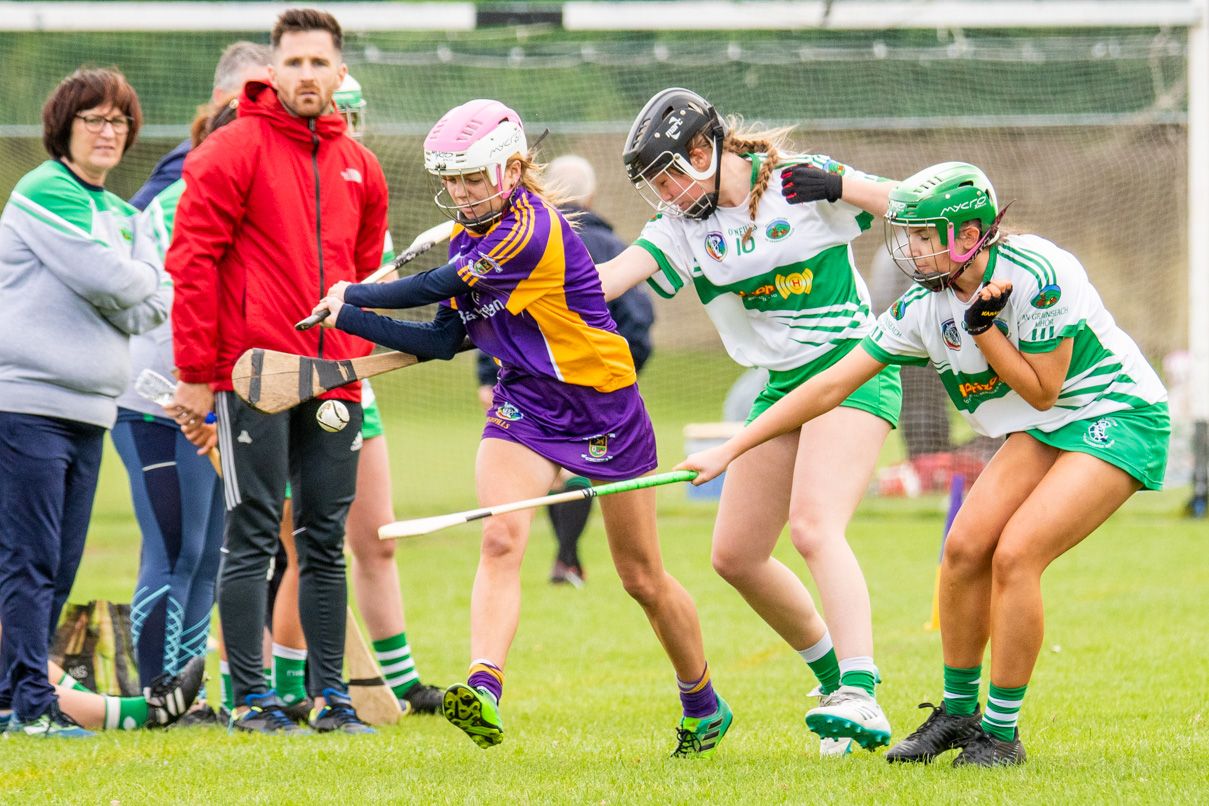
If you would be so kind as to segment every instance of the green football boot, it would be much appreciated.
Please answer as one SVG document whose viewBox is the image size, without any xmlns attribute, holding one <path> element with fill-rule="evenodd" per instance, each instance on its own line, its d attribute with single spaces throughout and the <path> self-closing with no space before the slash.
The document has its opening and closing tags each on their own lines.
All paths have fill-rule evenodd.
<svg viewBox="0 0 1209 806">
<path fill-rule="evenodd" d="M 476 744 L 485 749 L 500 744 L 503 740 L 504 731 L 497 704 L 492 696 L 480 689 L 473 688 L 463 683 L 458 683 L 449 687 L 444 694 L 442 706 L 444 715 L 448 721 L 468 735 Z"/>
<path fill-rule="evenodd" d="M 677 732 L 677 746 L 671 758 L 707 758 L 711 756 L 733 722 L 733 714 L 727 703 L 720 696 L 716 696 L 718 708 L 712 715 L 700 718 L 683 717 Z"/>
</svg>

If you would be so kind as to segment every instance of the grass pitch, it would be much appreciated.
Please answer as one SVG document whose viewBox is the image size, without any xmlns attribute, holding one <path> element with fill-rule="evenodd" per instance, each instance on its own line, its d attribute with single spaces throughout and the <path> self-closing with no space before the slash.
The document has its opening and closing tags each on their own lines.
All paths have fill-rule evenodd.
<svg viewBox="0 0 1209 806">
<path fill-rule="evenodd" d="M 1204 637 L 1209 636 L 1209 566 L 1204 559 L 1206 525 L 1175 517 L 1184 491 L 1141 495 L 1045 575 L 1048 636 L 1021 716 L 1029 760 L 1021 769 L 987 771 L 891 766 L 876 753 L 823 762 L 802 720 L 813 683 L 807 668 L 708 566 L 713 504 L 684 500 L 682 488 L 660 491 L 665 563 L 697 599 L 716 684 L 735 710 L 735 723 L 716 756 L 707 762 L 670 761 L 678 712 L 673 675 L 640 611 L 624 594 L 608 562 L 598 514 L 583 542 L 589 585 L 581 591 L 545 583 L 554 544 L 541 516 L 524 567 L 525 600 L 520 629 L 509 662 L 503 709 L 507 734 L 502 746 L 484 752 L 438 717 L 411 717 L 373 737 L 314 736 L 282 739 L 228 735 L 215 729 L 105 733 L 91 742 L 0 740 L 0 803 L 123 804 L 529 803 L 664 804 L 1204 803 L 1209 797 Z M 878 692 L 899 738 L 922 721 L 916 704 L 941 697 L 940 635 L 922 629 L 929 613 L 944 502 L 928 497 L 911 501 L 872 500 L 865 502 L 849 533 L 872 590 L 878 664 L 885 680 Z M 467 662 L 469 592 L 477 558 L 477 529 L 470 524 L 401 545 L 398 556 L 412 644 L 423 680 L 441 685 L 463 678 Z M 120 463 L 108 454 L 88 549 L 73 599 L 130 599 L 139 542 Z M 804 564 L 784 541 L 777 556 L 804 575 Z M 212 654 L 212 685 L 217 689 L 217 662 Z"/>
</svg>

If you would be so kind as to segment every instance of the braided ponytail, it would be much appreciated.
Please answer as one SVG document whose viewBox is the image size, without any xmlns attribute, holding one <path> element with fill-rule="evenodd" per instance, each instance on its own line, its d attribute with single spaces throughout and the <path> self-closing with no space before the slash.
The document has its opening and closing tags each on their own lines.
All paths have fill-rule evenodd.
<svg viewBox="0 0 1209 806">
<path fill-rule="evenodd" d="M 732 116 L 728 120 L 730 131 L 723 143 L 723 151 L 740 155 L 762 153 L 766 155 L 757 174 L 755 182 L 750 191 L 748 206 L 749 217 L 751 222 L 743 236 L 743 242 L 747 243 L 754 237 L 755 225 L 760 201 L 767 189 L 773 173 L 779 163 L 780 157 L 779 149 L 786 147 L 788 136 L 793 127 L 784 127 L 772 130 L 763 130 L 755 126 L 745 126 L 741 118 Z"/>
</svg>

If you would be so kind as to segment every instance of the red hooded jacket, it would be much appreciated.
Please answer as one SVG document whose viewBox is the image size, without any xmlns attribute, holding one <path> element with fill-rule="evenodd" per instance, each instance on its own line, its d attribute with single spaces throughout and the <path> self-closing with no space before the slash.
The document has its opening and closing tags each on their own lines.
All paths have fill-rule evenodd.
<svg viewBox="0 0 1209 806">
<path fill-rule="evenodd" d="M 388 191 L 377 157 L 346 134 L 346 120 L 335 113 L 312 119 L 291 116 L 268 85 L 250 81 L 243 90 L 236 121 L 214 132 L 186 158 L 183 175 L 186 185 L 176 210 L 173 235 L 165 266 L 176 284 L 172 314 L 175 360 L 181 382 L 209 383 L 213 390 L 232 390 L 231 368 L 247 348 L 260 347 L 325 359 L 346 359 L 369 354 L 372 343 L 340 331 L 315 328 L 300 332 L 293 328 L 336 281 L 358 282 L 380 266 L 387 223 Z M 321 396 L 359 402 L 359 382 Z"/>
</svg>

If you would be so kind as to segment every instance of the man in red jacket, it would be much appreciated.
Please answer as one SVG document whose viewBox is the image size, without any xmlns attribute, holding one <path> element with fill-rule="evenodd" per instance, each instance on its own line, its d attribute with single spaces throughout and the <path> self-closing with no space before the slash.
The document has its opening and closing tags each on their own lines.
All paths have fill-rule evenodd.
<svg viewBox="0 0 1209 806">
<path fill-rule="evenodd" d="M 228 515 L 218 600 L 236 704 L 234 728 L 265 733 L 297 733 L 262 676 L 262 639 L 266 602 L 266 575 L 276 548 L 287 480 L 292 488 L 300 578 L 300 615 L 309 650 L 307 688 L 316 705 L 309 724 L 318 731 L 370 732 L 355 716 L 342 677 L 346 595 L 343 537 L 345 518 L 354 497 L 362 415 L 359 383 L 323 395 L 348 409 L 348 426 L 337 432 L 324 431 L 315 419 L 321 398 L 276 415 L 263 415 L 246 406 L 232 391 L 231 368 L 245 349 L 261 347 L 328 359 L 356 358 L 370 353 L 371 343 L 327 328 L 296 332 L 292 323 L 306 316 L 335 281 L 358 282 L 380 265 L 387 222 L 387 188 L 380 165 L 370 151 L 345 134 L 346 120 L 332 109 L 331 98 L 347 71 L 342 61 L 342 32 L 336 20 L 325 12 L 293 8 L 281 14 L 272 33 L 271 85 L 248 82 L 239 101 L 237 121 L 215 132 L 186 159 L 183 177 L 187 185 L 176 212 L 174 236 L 165 264 L 176 285 L 172 312 L 179 383 L 175 403 L 184 422 L 216 411 Z"/>
</svg>

